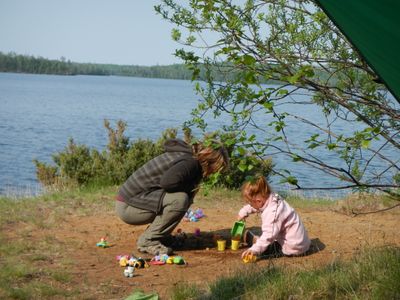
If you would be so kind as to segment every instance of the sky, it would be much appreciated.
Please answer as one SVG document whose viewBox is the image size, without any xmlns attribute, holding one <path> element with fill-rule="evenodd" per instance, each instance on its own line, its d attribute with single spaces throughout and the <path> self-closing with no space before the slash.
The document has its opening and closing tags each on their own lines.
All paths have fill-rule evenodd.
<svg viewBox="0 0 400 300">
<path fill-rule="evenodd" d="M 154 12 L 154 5 L 160 4 L 160 0 L 0 0 L 0 51 L 4 53 L 13 52 L 18 54 L 38 56 L 50 59 L 59 59 L 63 57 L 75 62 L 106 63 L 149 66 L 154 65 L 165 65 L 182 62 L 172 54 L 180 45 L 171 40 L 171 32 L 173 25 Z"/>
</svg>

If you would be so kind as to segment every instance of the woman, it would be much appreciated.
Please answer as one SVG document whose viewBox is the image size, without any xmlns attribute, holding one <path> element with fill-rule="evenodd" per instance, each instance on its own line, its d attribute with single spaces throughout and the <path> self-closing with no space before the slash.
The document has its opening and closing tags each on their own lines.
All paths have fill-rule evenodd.
<svg viewBox="0 0 400 300">
<path fill-rule="evenodd" d="M 139 251 L 154 255 L 171 254 L 173 250 L 167 246 L 171 239 L 171 233 L 181 220 L 192 203 L 201 180 L 216 172 L 226 169 L 229 162 L 228 155 L 224 147 L 217 143 L 210 146 L 205 146 L 201 143 L 190 145 L 179 139 L 169 139 L 164 146 L 166 152 L 154 158 L 133 173 L 119 190 L 116 203 L 116 211 L 119 217 L 125 222 L 132 225 L 150 224 L 137 241 L 137 247 Z"/>
</svg>

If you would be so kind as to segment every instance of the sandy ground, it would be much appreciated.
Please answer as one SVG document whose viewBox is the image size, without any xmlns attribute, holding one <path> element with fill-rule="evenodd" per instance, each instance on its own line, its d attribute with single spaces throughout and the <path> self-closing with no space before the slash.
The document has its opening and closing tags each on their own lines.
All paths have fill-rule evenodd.
<svg viewBox="0 0 400 300">
<path fill-rule="evenodd" d="M 187 265 L 173 265 L 151 266 L 145 269 L 137 269 L 133 278 L 123 277 L 124 268 L 119 266 L 115 256 L 134 253 L 138 256 L 142 256 L 135 248 L 135 240 L 145 230 L 146 226 L 130 226 L 119 220 L 111 210 L 91 216 L 66 215 L 56 228 L 33 230 L 28 238 L 34 241 L 51 236 L 54 243 L 59 243 L 63 250 L 54 254 L 54 260 L 43 262 L 50 267 L 60 267 L 60 263 L 68 261 L 72 280 L 65 289 L 79 289 L 84 299 L 122 299 L 130 294 L 136 289 L 141 289 L 147 292 L 157 292 L 161 299 L 168 299 L 171 288 L 182 281 L 204 285 L 224 275 L 228 275 L 239 268 L 247 268 L 250 264 L 244 264 L 240 257 L 243 247 L 236 252 L 228 249 L 223 252 L 218 252 L 212 237 L 216 234 L 224 236 L 230 241 L 230 232 L 240 204 L 231 206 L 222 204 L 215 208 L 204 208 L 205 217 L 198 222 L 181 222 L 179 226 L 188 235 L 189 245 L 176 253 L 185 259 Z M 339 258 L 348 259 L 357 254 L 363 246 L 395 245 L 400 246 L 400 238 L 398 233 L 400 208 L 378 214 L 362 215 L 352 217 L 327 209 L 310 208 L 308 209 L 297 209 L 307 229 L 315 250 L 313 254 L 303 257 L 283 257 L 258 261 L 255 266 L 261 268 L 270 263 L 287 267 L 302 269 L 314 268 L 331 263 Z M 100 248 L 95 245 L 102 236 L 107 236 L 108 241 L 114 245 L 109 248 Z M 259 227 L 259 216 L 253 215 L 248 218 L 246 228 Z M 9 238 L 18 238 L 16 233 L 24 228 L 19 223 L 19 230 L 10 229 Z M 196 238 L 193 233 L 197 227 L 201 230 L 201 236 Z M 142 255 L 145 259 L 150 256 Z"/>
</svg>

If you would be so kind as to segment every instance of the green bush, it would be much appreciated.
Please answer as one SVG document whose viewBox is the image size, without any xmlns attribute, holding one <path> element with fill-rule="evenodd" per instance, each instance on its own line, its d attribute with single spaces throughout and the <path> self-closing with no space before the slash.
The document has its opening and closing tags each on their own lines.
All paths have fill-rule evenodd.
<svg viewBox="0 0 400 300">
<path fill-rule="evenodd" d="M 166 139 L 176 137 L 177 131 L 173 129 L 168 129 L 164 132 L 159 140 L 155 142 L 147 139 L 141 139 L 131 142 L 124 134 L 126 127 L 126 123 L 121 120 L 117 122 L 116 130 L 112 128 L 108 120 L 104 120 L 104 125 L 108 133 L 108 143 L 105 150 L 100 152 L 95 149 L 90 149 L 84 145 L 79 145 L 71 138 L 63 151 L 52 155 L 55 166 L 34 160 L 37 178 L 44 187 L 78 186 L 95 185 L 115 185 L 123 183 L 133 172 L 149 160 L 163 152 L 163 144 Z"/>
<path fill-rule="evenodd" d="M 207 135 L 207 138 L 219 140 L 226 148 L 230 158 L 230 165 L 229 170 L 221 174 L 217 173 L 210 176 L 205 182 L 205 186 L 220 186 L 232 189 L 239 189 L 245 181 L 257 174 L 261 174 L 268 178 L 274 165 L 271 158 L 266 158 L 260 157 L 257 153 L 242 146 L 237 146 L 244 140 L 234 133 L 216 131 Z"/>
<path fill-rule="evenodd" d="M 166 129 L 158 140 L 154 142 L 148 139 L 139 139 L 132 142 L 125 135 L 126 123 L 120 120 L 116 125 L 116 130 L 111 127 L 109 121 L 105 120 L 104 125 L 108 133 L 108 143 L 105 149 L 101 152 L 95 149 L 90 149 L 85 145 L 79 145 L 71 138 L 63 151 L 52 155 L 55 166 L 35 160 L 36 172 L 37 177 L 43 186 L 56 188 L 68 186 L 85 186 L 89 185 L 98 186 L 118 185 L 123 183 L 132 173 L 153 158 L 163 153 L 163 146 L 166 139 L 177 137 L 177 129 Z M 205 186 L 221 186 L 229 188 L 239 188 L 246 178 L 256 172 L 268 175 L 272 168 L 272 161 L 268 159 L 261 159 L 236 147 L 236 140 L 231 138 L 230 134 L 216 132 L 206 137 L 218 138 L 227 148 L 230 158 L 230 169 L 222 174 L 215 174 L 205 181 Z M 186 130 L 185 139 L 188 143 L 196 141 Z"/>
</svg>

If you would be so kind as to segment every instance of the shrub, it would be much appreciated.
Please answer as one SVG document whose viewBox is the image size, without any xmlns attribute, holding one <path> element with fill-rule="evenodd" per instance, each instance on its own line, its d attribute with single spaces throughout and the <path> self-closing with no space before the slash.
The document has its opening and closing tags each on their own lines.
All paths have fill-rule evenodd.
<svg viewBox="0 0 400 300">
<path fill-rule="evenodd" d="M 105 149 L 100 152 L 95 149 L 90 149 L 84 145 L 79 145 L 71 138 L 63 151 L 52 155 L 55 166 L 34 160 L 37 177 L 41 184 L 46 187 L 80 186 L 91 185 L 120 185 L 136 170 L 153 158 L 164 152 L 163 147 L 165 140 L 177 137 L 177 129 L 168 129 L 164 131 L 159 139 L 154 142 L 148 139 L 139 139 L 132 142 L 124 134 L 127 124 L 121 120 L 116 123 L 116 130 L 111 127 L 109 121 L 105 119 L 104 126 L 108 133 L 108 143 Z M 205 186 L 223 186 L 229 188 L 239 188 L 246 178 L 256 172 L 268 176 L 272 168 L 272 161 L 268 159 L 261 159 L 248 152 L 244 152 L 236 146 L 236 140 L 232 139 L 232 135 L 216 132 L 206 137 L 217 138 L 227 147 L 230 158 L 230 168 L 225 174 L 215 174 L 205 181 Z M 185 131 L 185 140 L 190 143 L 195 141 L 189 131 Z"/>
<path fill-rule="evenodd" d="M 216 131 L 207 135 L 205 139 L 215 139 L 221 141 L 227 150 L 230 160 L 230 168 L 222 174 L 218 173 L 212 175 L 204 182 L 207 187 L 220 186 L 232 189 L 240 188 L 245 181 L 257 174 L 261 174 L 268 178 L 274 165 L 271 158 L 266 158 L 260 157 L 254 152 L 237 145 L 242 141 L 237 134 L 230 132 L 224 132 Z M 190 132 L 186 131 L 186 138 L 192 140 Z"/>
<path fill-rule="evenodd" d="M 123 183 L 133 172 L 149 160 L 163 152 L 163 145 L 165 140 L 169 138 L 175 138 L 177 133 L 176 129 L 167 129 L 158 140 L 154 142 L 148 139 L 141 139 L 131 142 L 124 134 L 126 127 L 126 123 L 121 120 L 117 122 L 116 130 L 112 128 L 108 120 L 104 120 L 104 125 L 108 133 L 108 143 L 105 150 L 100 152 L 95 149 L 90 149 L 84 145 L 79 145 L 71 138 L 63 151 L 51 156 L 56 166 L 34 160 L 37 178 L 42 185 L 46 187 L 75 186 L 75 185 L 82 186 L 91 184 L 96 185 L 114 185 Z"/>
</svg>

